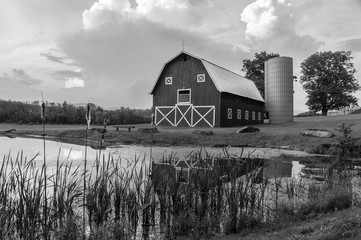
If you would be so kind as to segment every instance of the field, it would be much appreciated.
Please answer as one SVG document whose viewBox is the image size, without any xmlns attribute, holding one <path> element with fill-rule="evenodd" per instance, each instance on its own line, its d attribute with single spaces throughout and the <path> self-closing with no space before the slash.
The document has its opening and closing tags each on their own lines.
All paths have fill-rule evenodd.
<svg viewBox="0 0 361 240">
<path fill-rule="evenodd" d="M 235 132 L 241 127 L 221 128 L 188 128 L 158 127 L 159 132 L 155 134 L 142 133 L 136 130 L 143 128 L 150 128 L 149 124 L 134 125 L 137 127 L 130 132 L 125 129 L 121 129 L 117 131 L 111 126 L 107 126 L 107 133 L 104 134 L 105 140 L 105 145 L 110 146 L 125 144 L 155 145 L 160 146 L 182 146 L 186 145 L 199 146 L 242 146 L 263 147 L 278 148 L 282 146 L 286 146 L 290 149 L 312 152 L 320 145 L 324 143 L 331 144 L 335 142 L 337 137 L 340 133 L 336 129 L 341 123 L 350 124 L 352 132 L 350 135 L 360 142 L 361 136 L 361 114 L 354 114 L 352 115 L 326 116 L 294 118 L 294 122 L 282 124 L 271 124 L 253 125 L 261 130 L 257 133 L 248 133 L 240 134 Z M 51 136 L 60 141 L 77 144 L 84 144 L 85 132 L 86 125 L 46 125 L 47 136 Z M 16 136 L 41 135 L 42 129 L 42 125 L 28 125 L 0 124 L 0 132 L 12 129 L 17 129 L 12 133 Z M 302 131 L 309 128 L 326 129 L 336 134 L 336 137 L 328 139 L 311 137 L 300 135 Z M 89 131 L 89 138 L 93 144 L 97 144 L 101 138 L 101 133 L 95 129 L 102 129 L 102 126 L 91 126 L 92 130 Z M 201 134 L 195 134 L 194 130 L 207 131 L 212 131 L 213 135 Z"/>
</svg>

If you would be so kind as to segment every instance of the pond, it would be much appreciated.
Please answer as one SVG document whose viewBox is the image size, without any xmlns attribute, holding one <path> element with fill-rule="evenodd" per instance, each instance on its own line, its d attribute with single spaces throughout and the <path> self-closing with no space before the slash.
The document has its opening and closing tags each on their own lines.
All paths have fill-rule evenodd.
<svg viewBox="0 0 361 240">
<path fill-rule="evenodd" d="M 256 220 L 260 222 L 272 221 L 279 215 L 282 205 L 298 212 L 305 203 L 322 199 L 325 193 L 320 190 L 326 189 L 322 183 L 300 177 L 303 171 L 312 169 L 301 164 L 305 158 L 315 157 L 303 152 L 278 149 L 254 148 L 205 148 L 185 146 L 165 147 L 154 147 L 134 145 L 121 145 L 101 150 L 96 150 L 89 147 L 53 141 L 49 139 L 45 141 L 45 154 L 48 178 L 44 178 L 36 174 L 44 159 L 44 143 L 43 139 L 0 137 L 0 154 L 4 156 L 0 160 L 0 164 L 10 155 L 12 160 L 16 159 L 19 153 L 28 159 L 34 159 L 36 166 L 25 171 L 19 170 L 13 164 L 6 164 L 6 171 L 1 170 L 0 186 L 8 191 L 0 197 L 11 203 L 8 198 L 37 197 L 28 201 L 40 199 L 49 206 L 60 206 L 64 203 L 69 203 L 70 214 L 51 214 L 51 222 L 74 221 L 74 226 L 84 226 L 84 234 L 96 233 L 98 226 L 110 226 L 107 231 L 113 231 L 113 226 L 108 223 L 121 224 L 119 228 L 126 235 L 132 235 L 134 239 L 157 239 L 168 234 L 176 234 L 178 226 L 187 226 L 189 232 L 196 231 L 199 218 L 207 224 L 208 215 L 215 219 L 214 225 L 219 232 L 226 232 L 227 218 L 236 221 L 247 219 Z M 95 171 L 93 167 L 90 174 L 83 174 L 82 165 L 85 159 L 85 152 L 89 166 L 94 165 L 99 154 L 106 164 L 109 159 L 117 163 L 108 168 L 109 172 Z M 337 196 L 341 193 L 348 197 L 358 194 L 356 187 L 361 185 L 360 181 L 347 181 L 337 186 Z M 190 162 L 193 167 L 185 179 L 182 166 L 178 169 L 182 160 Z M 189 158 L 192 153 L 220 157 L 218 162 L 208 158 Z M 196 164 L 209 161 L 218 164 L 219 168 L 208 169 Z M 53 174 L 58 160 L 66 165 L 59 174 Z M 145 170 L 152 158 L 155 163 L 151 166 L 160 165 L 158 173 L 153 167 L 151 172 Z M 247 168 L 248 161 L 252 164 L 262 161 L 262 168 Z M 161 159 L 173 156 L 172 161 L 178 162 L 167 166 Z M 8 225 L 17 226 L 13 222 L 14 218 L 9 213 Z M 71 162 L 75 174 L 66 174 Z M 14 204 L 7 208 L 16 213 L 18 205 Z M 227 173 L 234 171 L 235 174 L 226 175 L 221 170 L 224 165 Z M 245 159 L 247 170 L 238 165 Z M 30 222 L 41 223 L 43 219 L 34 219 Z M 15 217 L 24 221 L 25 216 L 19 215 Z M 62 212 L 60 208 L 48 211 Z M 101 220 L 90 216 L 102 216 Z M 57 225 L 54 231 L 62 230 Z M 170 169 L 169 171 L 163 171 L 162 167 Z M 192 217 L 182 218 L 190 213 Z M 224 159 L 226 164 L 220 165 Z M 47 183 L 42 179 L 49 179 Z M 18 194 L 19 192 L 32 194 Z M 57 204 L 51 205 L 55 200 Z M 75 168 L 80 165 L 80 170 Z M 137 158 L 142 160 L 137 162 Z"/>
<path fill-rule="evenodd" d="M 96 150 L 89 147 L 86 148 L 88 165 L 91 166 L 99 154 L 107 159 L 110 154 L 114 159 L 120 159 L 129 164 L 137 158 L 145 159 L 149 164 L 151 157 L 156 162 L 171 155 L 178 159 L 186 159 L 190 154 L 201 151 L 204 154 L 208 154 L 211 156 L 222 156 L 226 153 L 224 148 L 213 148 L 209 147 L 205 148 L 184 146 L 160 147 L 154 147 L 135 145 L 118 145 L 118 146 L 101 150 Z M 10 155 L 15 160 L 17 155 L 21 154 L 28 159 L 34 159 L 38 167 L 42 166 L 44 157 L 44 142 L 42 139 L 30 138 L 16 138 L 0 137 L 0 156 Z M 50 170 L 56 167 L 57 159 L 61 162 L 65 163 L 71 161 L 73 166 L 77 166 L 81 165 L 85 158 L 85 146 L 78 145 L 59 142 L 50 140 L 45 140 L 45 155 L 48 169 Z M 231 155 L 254 158 L 261 158 L 270 159 L 279 157 L 284 155 L 289 156 L 306 157 L 310 155 L 303 152 L 279 149 L 257 148 L 249 148 L 231 147 L 226 149 L 227 153 Z M 278 177 L 294 177 L 298 176 L 303 166 L 299 161 L 291 161 L 281 158 L 279 160 L 268 163 L 264 171 L 266 176 L 271 178 Z"/>
</svg>

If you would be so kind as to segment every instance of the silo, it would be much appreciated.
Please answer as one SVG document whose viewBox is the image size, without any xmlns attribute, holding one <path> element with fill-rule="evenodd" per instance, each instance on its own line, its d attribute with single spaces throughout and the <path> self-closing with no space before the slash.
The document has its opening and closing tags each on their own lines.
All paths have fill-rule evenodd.
<svg viewBox="0 0 361 240">
<path fill-rule="evenodd" d="M 272 58 L 265 62 L 265 94 L 266 110 L 269 114 L 269 123 L 284 123 L 293 121 L 293 62 L 292 58 L 288 57 L 276 57 Z"/>
</svg>

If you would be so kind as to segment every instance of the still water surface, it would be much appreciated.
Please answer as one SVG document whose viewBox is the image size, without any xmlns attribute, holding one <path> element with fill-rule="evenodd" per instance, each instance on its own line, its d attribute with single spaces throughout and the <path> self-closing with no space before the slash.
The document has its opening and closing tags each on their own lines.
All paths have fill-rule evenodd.
<svg viewBox="0 0 361 240">
<path fill-rule="evenodd" d="M 115 159 L 120 159 L 132 162 L 136 157 L 145 158 L 149 163 L 151 154 L 153 161 L 160 161 L 163 157 L 167 157 L 172 154 L 179 159 L 186 159 L 189 154 L 200 151 L 200 147 L 179 146 L 165 147 L 149 147 L 137 145 L 119 145 L 119 146 L 105 149 L 100 151 L 87 147 L 87 159 L 90 166 L 100 154 L 107 159 L 109 154 Z M 37 166 L 41 166 L 43 162 L 44 156 L 43 139 L 21 138 L 14 138 L 0 137 L 0 156 L 10 155 L 15 160 L 17 155 L 22 153 L 28 160 L 34 158 Z M 61 162 L 68 162 L 72 161 L 73 166 L 78 166 L 85 160 L 85 146 L 63 143 L 49 140 L 45 140 L 45 155 L 48 169 L 55 168 L 58 157 Z M 246 156 L 272 159 L 280 156 L 284 154 L 296 156 L 308 156 L 303 152 L 277 149 L 255 148 L 242 148 L 232 147 L 227 149 L 229 154 L 239 156 Z M 297 161 L 287 161 L 279 160 L 270 162 L 265 170 L 269 178 L 278 177 L 297 177 L 304 166 Z M 224 154 L 224 149 L 220 148 L 212 148 L 208 147 L 202 149 L 204 154 L 206 152 L 212 156 Z M 3 161 L 1 156 L 0 162 Z"/>
</svg>

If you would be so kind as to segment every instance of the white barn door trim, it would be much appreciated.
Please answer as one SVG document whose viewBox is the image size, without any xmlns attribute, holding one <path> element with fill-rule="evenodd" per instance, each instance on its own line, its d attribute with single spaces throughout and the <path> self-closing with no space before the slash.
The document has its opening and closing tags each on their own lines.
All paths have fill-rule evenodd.
<svg viewBox="0 0 361 240">
<path fill-rule="evenodd" d="M 178 112 L 179 112 L 181 116 L 179 120 L 176 122 L 175 126 L 178 126 L 179 124 L 182 120 L 183 119 L 187 122 L 189 126 L 193 126 L 192 122 L 193 122 L 192 116 L 189 123 L 188 118 L 187 120 L 186 115 L 189 111 L 190 110 L 191 110 L 191 114 L 192 114 L 192 110 L 193 106 L 191 105 L 183 105 L 183 104 L 180 106 L 189 106 L 186 109 L 183 113 L 181 109 L 180 109 L 178 105 L 175 106 L 176 113 L 175 115 L 176 117 Z M 177 119 L 175 116 L 175 121 Z"/>
<path fill-rule="evenodd" d="M 155 123 L 158 127 L 158 125 L 165 120 L 173 126 L 178 126 L 180 122 L 184 119 L 190 127 L 196 127 L 202 120 L 206 123 L 211 127 L 215 127 L 215 106 L 193 106 L 192 104 L 188 105 L 183 104 L 179 105 L 178 104 L 174 106 L 159 106 L 155 107 Z M 207 111 L 203 114 L 200 113 L 199 109 L 204 109 Z M 182 111 L 178 106 L 188 106 Z M 190 110 L 190 119 L 187 119 L 186 115 Z M 206 117 L 210 114 L 212 114 L 212 117 L 210 121 Z M 195 116 L 197 116 L 200 118 L 196 121 L 193 121 Z M 177 122 L 177 112 L 181 115 Z M 172 117 L 169 115 L 174 111 L 174 116 Z M 169 112 L 164 112 L 167 108 Z"/>
<path fill-rule="evenodd" d="M 214 127 L 215 125 L 215 106 L 194 106 L 193 109 L 193 111 L 197 113 L 200 117 L 200 118 L 197 122 L 192 125 L 195 126 L 202 120 L 204 120 L 210 127 Z M 206 108 L 205 109 L 209 108 L 209 110 L 204 114 L 203 115 L 197 111 L 197 107 L 198 109 L 202 108 Z M 213 111 L 212 122 L 211 124 L 206 118 L 207 115 Z M 192 119 L 193 121 L 193 117 L 192 115 Z"/>
<path fill-rule="evenodd" d="M 173 121 L 167 117 L 176 109 L 172 106 L 163 106 L 161 107 L 156 107 L 155 112 L 155 123 L 156 125 L 160 124 L 163 120 L 167 120 L 172 126 L 175 126 L 175 119 L 173 119 Z M 163 109 L 167 109 L 167 108 L 171 110 L 167 113 L 165 114 L 160 110 Z M 161 119 L 159 121 L 158 118 L 158 112 L 161 116 L 160 115 Z"/>
</svg>

